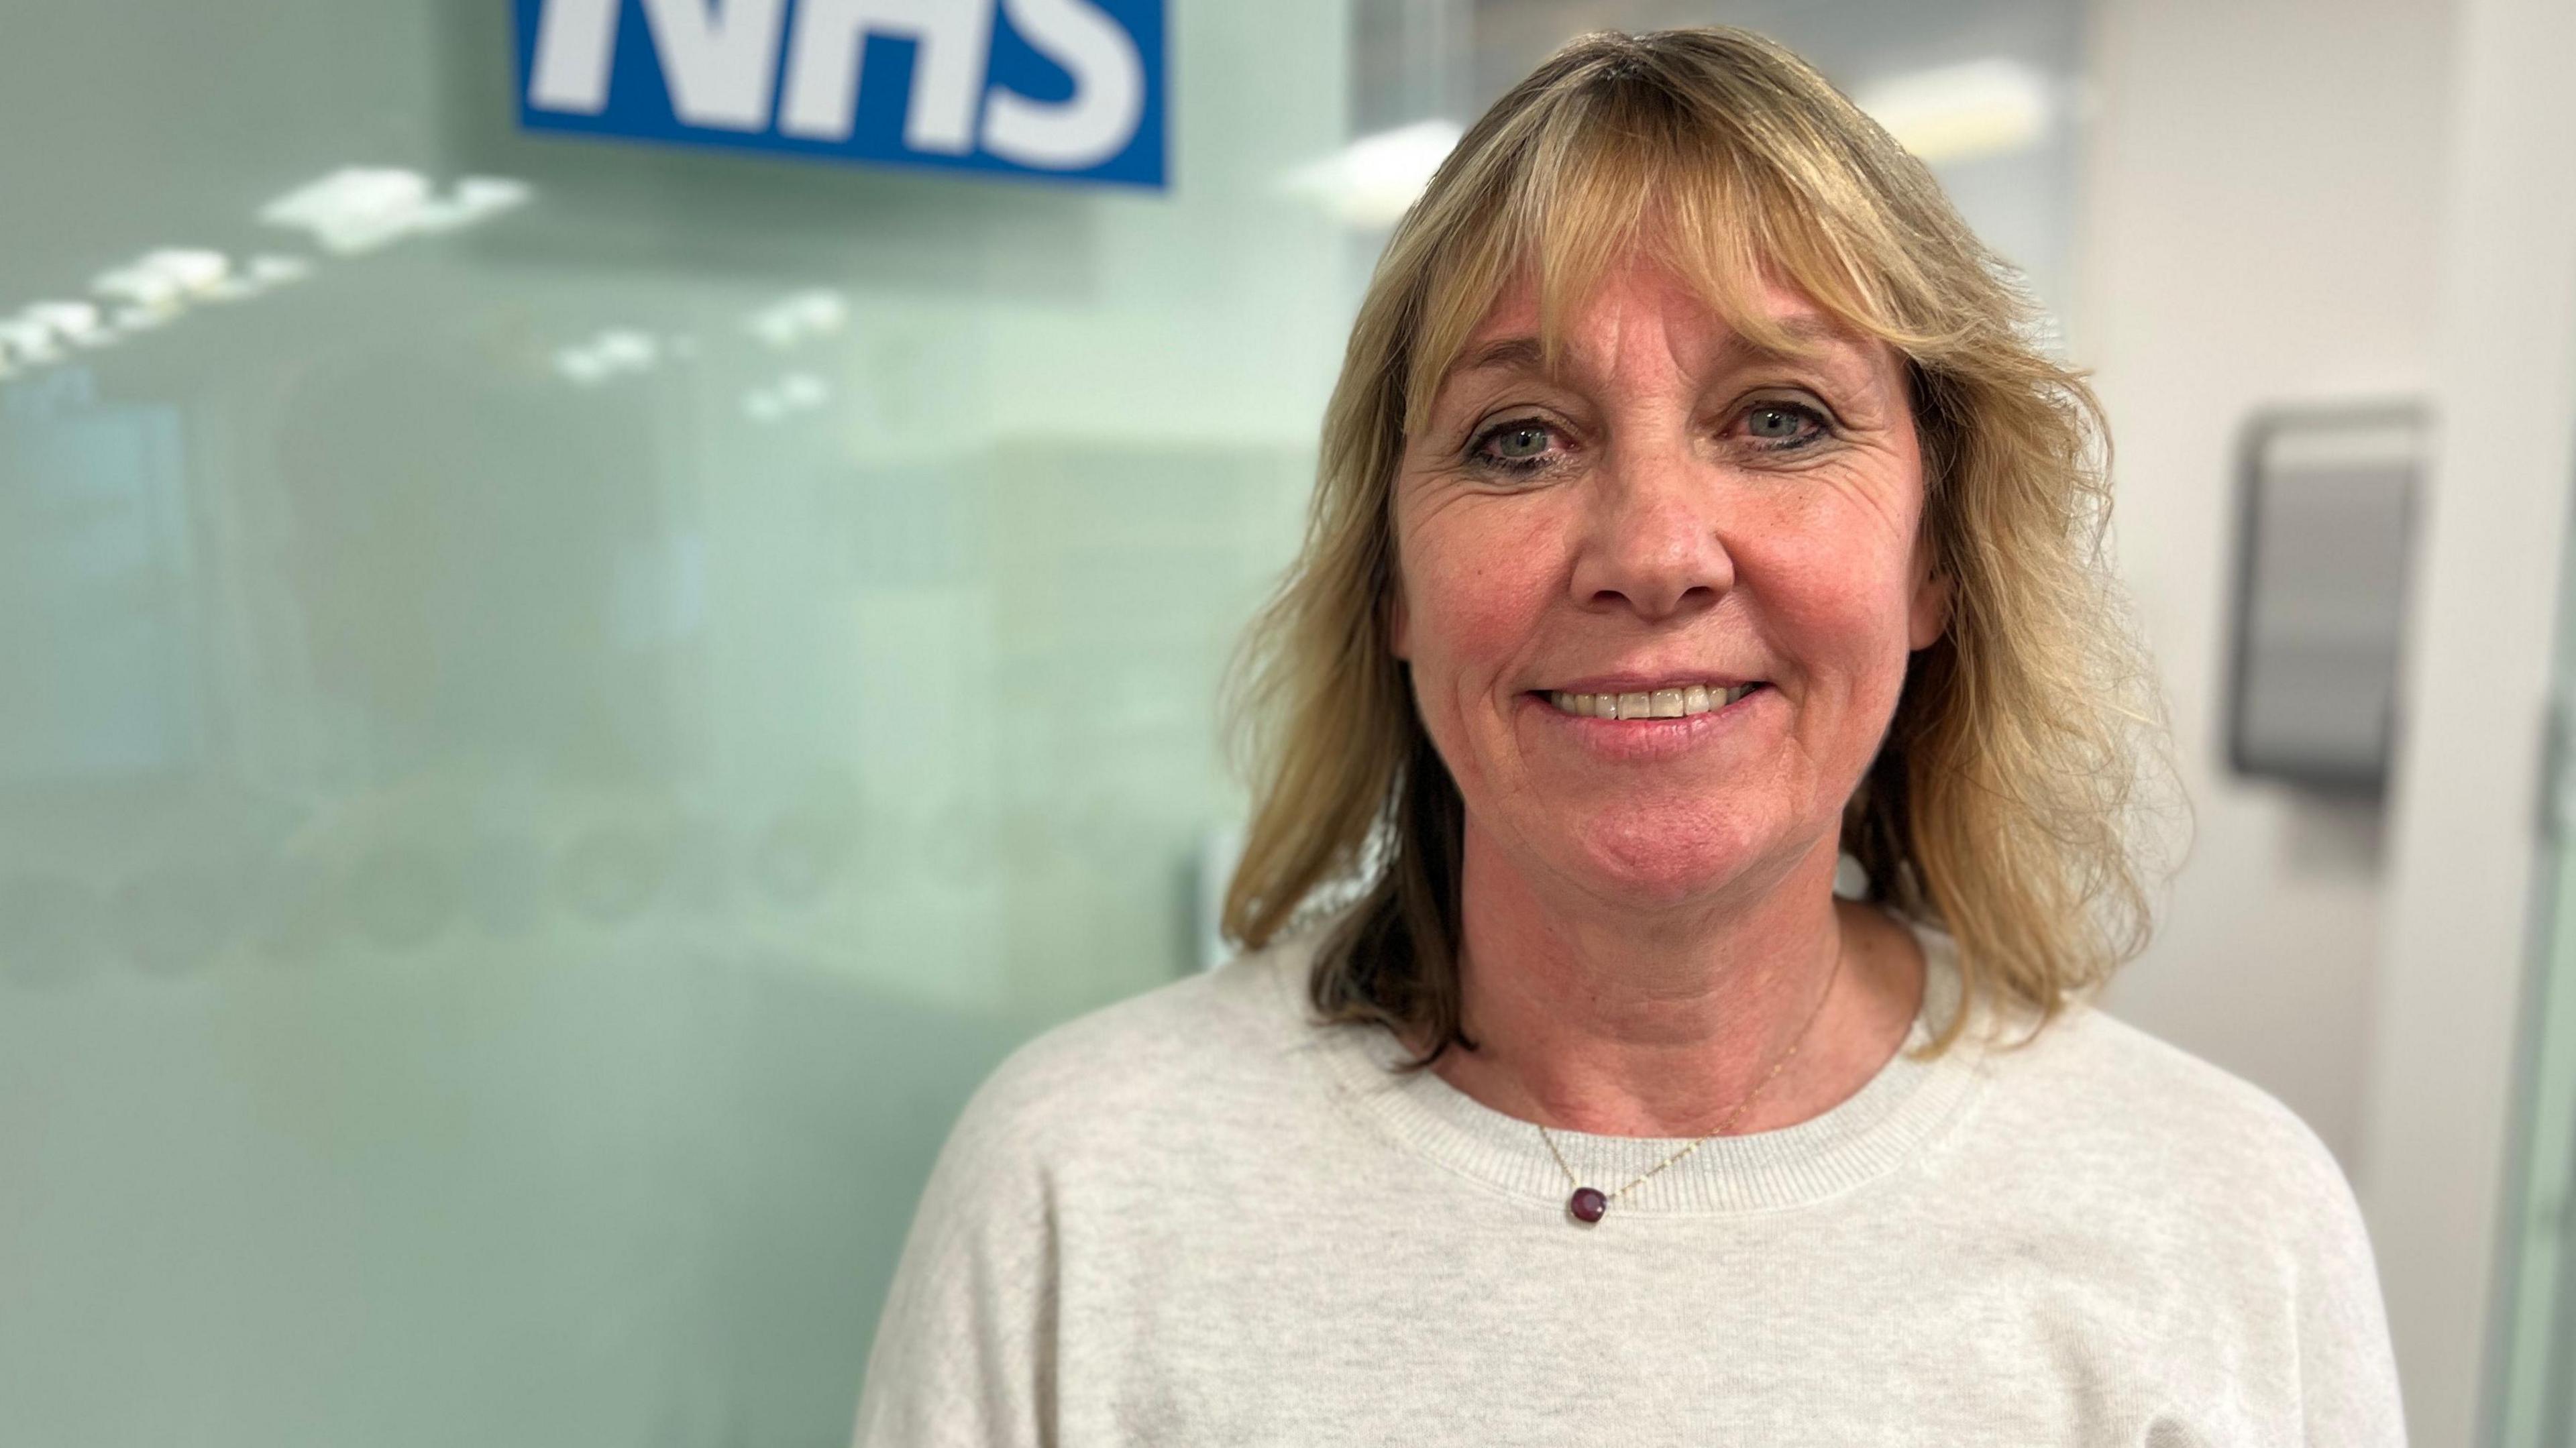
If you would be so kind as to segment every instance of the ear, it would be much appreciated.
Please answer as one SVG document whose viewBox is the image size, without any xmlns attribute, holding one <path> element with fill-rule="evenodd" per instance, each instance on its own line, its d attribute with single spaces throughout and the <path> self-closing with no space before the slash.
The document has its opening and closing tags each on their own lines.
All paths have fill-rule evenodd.
<svg viewBox="0 0 2576 1448">
<path fill-rule="evenodd" d="M 1927 570 L 1916 586 L 1909 608 L 1909 649 L 1916 651 L 1929 647 L 1940 639 L 1947 629 L 1953 597 L 1953 581 L 1947 573 Z"/>
<path fill-rule="evenodd" d="M 1410 662 L 1409 627 L 1409 612 L 1406 606 L 1403 590 L 1400 583 L 1390 588 L 1387 609 L 1387 644 L 1394 658 L 1406 662 Z"/>
</svg>

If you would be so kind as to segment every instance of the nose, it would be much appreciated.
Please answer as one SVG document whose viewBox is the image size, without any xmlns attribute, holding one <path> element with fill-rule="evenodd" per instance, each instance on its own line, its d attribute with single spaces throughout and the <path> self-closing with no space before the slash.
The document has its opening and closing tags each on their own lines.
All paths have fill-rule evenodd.
<svg viewBox="0 0 2576 1448">
<path fill-rule="evenodd" d="M 1584 534 L 1571 581 L 1575 602 L 1590 608 L 1626 608 L 1645 621 L 1657 621 L 1713 605 L 1735 586 L 1733 559 L 1722 538 L 1720 477 L 1686 445 L 1620 446 L 1588 480 Z"/>
</svg>

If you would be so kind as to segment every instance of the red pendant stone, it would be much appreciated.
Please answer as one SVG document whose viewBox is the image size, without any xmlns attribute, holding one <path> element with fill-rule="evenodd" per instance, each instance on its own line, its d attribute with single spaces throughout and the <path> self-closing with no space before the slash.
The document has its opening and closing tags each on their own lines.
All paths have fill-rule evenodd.
<svg viewBox="0 0 2576 1448">
<path fill-rule="evenodd" d="M 1581 1187 L 1573 1192 L 1568 1202 L 1568 1210 L 1574 1218 L 1586 1224 L 1597 1223 L 1604 1215 L 1608 1203 L 1604 1194 L 1595 1188 Z"/>
</svg>

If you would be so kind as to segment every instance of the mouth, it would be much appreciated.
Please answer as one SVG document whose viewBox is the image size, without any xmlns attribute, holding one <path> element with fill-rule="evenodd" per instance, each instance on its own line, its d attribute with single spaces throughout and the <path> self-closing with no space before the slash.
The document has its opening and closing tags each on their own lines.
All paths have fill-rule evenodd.
<svg viewBox="0 0 2576 1448">
<path fill-rule="evenodd" d="M 1650 689 L 1610 692 L 1539 691 L 1536 696 L 1556 711 L 1576 717 L 1607 719 L 1677 719 L 1719 711 L 1768 686 L 1764 681 L 1755 681 L 1730 686 L 1688 683 Z"/>
</svg>

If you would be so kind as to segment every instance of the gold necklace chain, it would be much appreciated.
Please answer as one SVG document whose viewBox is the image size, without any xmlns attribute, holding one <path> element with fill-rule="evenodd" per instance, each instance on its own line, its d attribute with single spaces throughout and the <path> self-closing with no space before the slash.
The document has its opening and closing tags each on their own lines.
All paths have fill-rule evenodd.
<svg viewBox="0 0 2576 1448">
<path fill-rule="evenodd" d="M 1585 1186 L 1569 1167 L 1544 1123 L 1536 1123 L 1544 1141 L 1574 1190 L 1568 1201 L 1568 1214 L 1587 1225 L 1598 1221 L 1610 1204 L 1680 1161 L 1717 1136 L 1726 1132 L 1751 1106 L 1798 1053 L 1819 1018 L 1837 980 L 1844 953 L 1839 947 L 1824 990 L 1797 1035 L 1766 1073 L 1713 1130 L 1695 1140 L 1626 1185 L 1606 1194 Z"/>
</svg>

